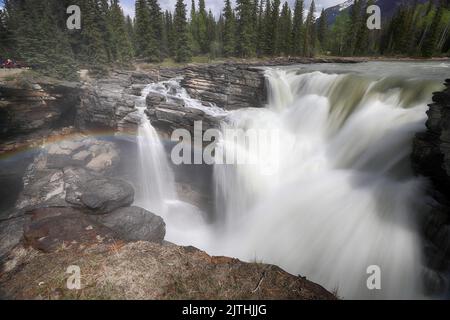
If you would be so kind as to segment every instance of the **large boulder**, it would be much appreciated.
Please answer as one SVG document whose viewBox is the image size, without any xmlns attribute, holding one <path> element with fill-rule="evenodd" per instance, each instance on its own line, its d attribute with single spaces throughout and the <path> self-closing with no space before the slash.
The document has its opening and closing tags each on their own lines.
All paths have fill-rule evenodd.
<svg viewBox="0 0 450 320">
<path fill-rule="evenodd" d="M 131 205 L 134 201 L 134 188 L 128 183 L 122 180 L 109 178 L 95 178 L 95 179 L 88 181 L 85 185 L 80 188 L 80 199 L 82 204 L 92 211 L 90 213 L 97 214 L 102 214 L 107 213 L 119 208 Z"/>
<path fill-rule="evenodd" d="M 120 237 L 122 239 L 128 241 L 140 241 L 138 240 L 160 243 L 164 240 L 166 230 L 166 226 L 162 218 L 141 208 L 132 206 L 134 207 L 121 208 L 116 210 L 111 213 L 97 217 L 96 221 L 116 232 Z"/>
<path fill-rule="evenodd" d="M 69 206 L 81 207 L 86 206 L 80 201 L 81 193 L 80 188 L 89 181 L 102 176 L 108 174 L 114 170 L 119 161 L 119 153 L 118 149 L 114 143 L 81 136 L 75 137 L 70 140 L 66 140 L 55 143 L 49 144 L 36 156 L 33 162 L 27 169 L 23 178 L 24 187 L 16 202 L 14 210 L 21 212 L 35 208 L 46 206 L 60 206 L 62 207 Z"/>
</svg>

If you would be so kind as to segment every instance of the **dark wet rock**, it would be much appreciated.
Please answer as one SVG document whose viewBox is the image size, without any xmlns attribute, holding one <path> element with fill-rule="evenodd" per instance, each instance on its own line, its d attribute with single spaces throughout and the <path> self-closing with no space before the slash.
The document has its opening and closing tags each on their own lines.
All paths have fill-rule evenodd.
<svg viewBox="0 0 450 320">
<path fill-rule="evenodd" d="M 141 208 L 132 206 L 134 207 L 121 208 L 107 214 L 96 217 L 96 221 L 116 232 L 120 237 L 122 239 L 128 241 L 146 241 L 160 243 L 164 240 L 166 231 L 165 224 L 162 218 Z"/>
<path fill-rule="evenodd" d="M 87 182 L 97 177 L 99 178 L 102 176 L 98 176 L 93 172 L 84 168 L 68 167 L 63 169 L 63 177 L 65 185 L 65 199 L 69 206 L 79 207 L 83 207 L 84 205 L 81 201 L 81 197 L 82 193 L 81 189 Z"/>
<path fill-rule="evenodd" d="M 167 137 L 171 136 L 174 130 L 181 129 L 185 129 L 194 134 L 194 126 L 196 121 L 202 121 L 202 133 L 209 129 L 219 128 L 220 117 L 215 117 L 207 114 L 203 111 L 198 109 L 186 107 L 177 103 L 164 101 L 157 105 L 153 105 L 147 109 L 146 113 L 148 116 L 153 126 L 161 133 Z"/>
<path fill-rule="evenodd" d="M 42 205 L 64 206 L 66 204 L 65 199 L 65 187 L 62 170 L 54 169 L 40 168 L 39 160 L 33 163 L 28 170 L 24 178 L 24 188 L 19 197 L 15 206 L 17 210 L 25 210 Z"/>
<path fill-rule="evenodd" d="M 412 158 L 413 162 L 413 166 L 416 172 L 430 178 L 435 185 L 438 191 L 450 197 L 450 107 L 450 82 L 446 82 L 446 89 L 442 92 L 435 93 L 433 96 L 433 103 L 429 105 L 429 109 L 427 113 L 428 119 L 426 123 L 427 131 L 417 134 L 414 143 L 414 148 Z"/>
<path fill-rule="evenodd" d="M 166 99 L 164 95 L 159 93 L 156 93 L 150 92 L 146 98 L 146 102 L 147 106 L 151 108 L 156 106 L 166 101 Z"/>
<path fill-rule="evenodd" d="M 430 296 L 435 296 L 439 297 L 440 293 L 447 292 L 450 288 L 450 284 L 448 276 L 443 273 L 437 272 L 431 269 L 424 268 L 421 275 L 423 280 L 425 293 Z"/>
<path fill-rule="evenodd" d="M 428 281 L 427 290 L 435 294 L 444 294 L 449 292 L 449 278 L 443 270 L 450 266 L 450 80 L 446 80 L 444 91 L 433 93 L 433 103 L 429 105 L 427 113 L 426 131 L 417 134 L 413 142 L 412 165 L 416 173 L 429 178 L 432 184 L 429 190 L 429 194 L 432 199 L 429 206 L 429 210 L 423 221 L 423 229 L 425 237 L 431 244 L 425 245 L 425 254 L 427 266 L 430 271 L 426 273 Z"/>
<path fill-rule="evenodd" d="M 26 245 L 29 245 L 35 249 L 45 252 L 52 252 L 65 247 L 85 245 L 91 245 L 97 243 L 113 243 L 117 236 L 113 231 L 97 223 L 88 216 L 82 212 L 72 208 L 42 208 L 34 210 L 30 212 L 31 218 L 24 228 L 23 237 Z"/>
<path fill-rule="evenodd" d="M 136 112 L 136 101 L 140 98 L 142 90 L 147 84 L 167 80 L 179 76 L 181 72 L 180 69 L 160 68 L 156 68 L 143 71 L 117 71 L 112 73 L 109 77 L 87 83 L 83 86 L 75 121 L 76 126 L 84 130 L 102 128 L 110 129 L 133 134 L 136 133 L 139 124 L 131 114 Z"/>
<path fill-rule="evenodd" d="M 97 178 L 89 181 L 80 188 L 80 197 L 81 203 L 89 209 L 90 209 L 92 214 L 102 214 L 107 213 L 119 208 L 128 206 L 132 204 L 134 200 L 134 189 L 130 184 L 122 180 L 109 178 Z"/>
<path fill-rule="evenodd" d="M 141 116 L 139 112 L 140 111 L 134 111 L 132 112 L 127 114 L 125 117 L 118 121 L 117 125 L 117 129 L 118 133 L 123 133 L 128 136 L 132 133 L 137 134 L 139 125 L 141 122 Z"/>
<path fill-rule="evenodd" d="M 6 254 L 20 242 L 22 238 L 24 225 L 29 221 L 30 216 L 22 216 L 20 217 L 14 218 L 3 221 L 0 221 L 0 258 Z"/>
<path fill-rule="evenodd" d="M 80 100 L 80 104 L 78 108 L 75 122 L 77 126 L 82 129 L 98 128 L 99 127 L 115 129 L 118 121 L 122 119 L 129 113 L 133 112 L 135 102 L 137 97 L 131 94 L 127 89 L 132 87 L 131 73 L 127 72 L 115 72 L 106 78 L 87 83 L 83 87 L 83 91 Z"/>
</svg>

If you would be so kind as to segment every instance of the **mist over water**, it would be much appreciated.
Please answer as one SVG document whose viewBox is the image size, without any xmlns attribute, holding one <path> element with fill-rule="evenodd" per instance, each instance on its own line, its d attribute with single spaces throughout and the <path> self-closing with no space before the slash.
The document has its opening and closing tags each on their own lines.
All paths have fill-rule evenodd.
<svg viewBox="0 0 450 320">
<path fill-rule="evenodd" d="M 212 224 L 203 223 L 201 211 L 172 197 L 163 196 L 164 190 L 155 196 L 177 202 L 176 209 L 157 214 L 169 215 L 167 240 L 196 246 L 211 254 L 233 256 L 244 260 L 276 264 L 294 274 L 300 274 L 347 299 L 374 298 L 422 298 L 421 271 L 421 241 L 418 230 L 418 222 L 425 203 L 425 181 L 412 175 L 409 162 L 414 134 L 424 129 L 427 106 L 433 91 L 439 89 L 439 82 L 409 77 L 367 76 L 353 72 L 343 73 L 302 70 L 298 68 L 272 68 L 265 71 L 270 94 L 267 108 L 239 110 L 227 113 L 222 125 L 223 139 L 220 144 L 226 151 L 234 144 L 227 140 L 226 129 L 256 129 L 273 130 L 279 133 L 279 143 L 273 144 L 268 140 L 259 142 L 256 164 L 230 165 L 214 165 L 214 176 L 216 212 L 217 220 Z M 142 168 L 144 178 L 149 170 L 156 170 L 162 178 L 147 176 L 151 187 L 157 180 L 169 184 L 173 181 L 172 172 L 144 163 Z M 366 283 L 368 277 L 367 268 L 375 264 L 381 268 L 381 290 L 368 290 Z M 145 149 L 140 141 L 141 158 L 148 159 L 149 153 L 162 155 L 161 162 L 168 161 L 162 148 Z M 259 163 L 277 163 L 276 170 L 269 174 L 262 172 Z M 141 127 L 145 140 L 155 140 L 147 132 L 151 131 L 145 122 Z M 247 143 L 237 147 L 248 152 L 255 150 Z"/>
</svg>

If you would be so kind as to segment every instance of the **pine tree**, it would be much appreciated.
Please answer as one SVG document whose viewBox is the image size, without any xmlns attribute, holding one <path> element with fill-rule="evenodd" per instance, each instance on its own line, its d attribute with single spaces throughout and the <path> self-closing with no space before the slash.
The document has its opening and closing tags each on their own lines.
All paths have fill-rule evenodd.
<svg viewBox="0 0 450 320">
<path fill-rule="evenodd" d="M 72 80 L 77 79 L 76 69 L 76 65 L 70 45 L 66 35 L 58 28 L 57 21 L 57 16 L 55 10 L 55 2 L 48 0 L 35 1 L 31 0 L 25 0 L 15 4 L 18 6 L 14 9 L 15 19 L 18 24 L 14 24 L 13 36 L 16 41 L 16 46 L 15 50 L 17 55 L 37 71 L 45 75 L 60 78 Z M 25 21 L 28 23 L 19 23 Z"/>
<path fill-rule="evenodd" d="M 6 11 L 4 10 L 0 10 L 0 57 L 6 57 L 11 49 L 11 44 L 12 46 L 11 40 L 12 38 L 8 27 Z"/>
<path fill-rule="evenodd" d="M 189 23 L 189 40 L 192 53 L 196 55 L 201 53 L 201 51 L 199 41 L 200 37 L 199 32 L 199 25 L 198 14 L 196 9 L 195 2 L 196 1 L 192 0 L 191 5 L 191 15 Z"/>
<path fill-rule="evenodd" d="M 263 16 L 263 22 L 262 20 L 263 25 L 261 28 L 262 30 L 262 34 L 260 35 L 261 41 L 260 39 L 261 54 L 264 55 L 270 55 L 270 52 L 272 44 L 272 30 L 271 26 L 272 14 L 272 5 L 271 0 L 266 0 L 265 9 Z"/>
<path fill-rule="evenodd" d="M 235 18 L 233 10 L 231 6 L 231 0 L 225 0 L 224 16 L 225 20 L 224 24 L 223 43 L 224 51 L 224 55 L 227 57 L 233 56 L 236 51 L 235 35 L 236 29 L 236 25 Z"/>
<path fill-rule="evenodd" d="M 362 18 L 361 14 L 362 10 L 362 0 L 356 0 L 351 8 L 351 13 L 347 31 L 347 39 L 346 50 L 347 55 L 352 56 L 354 55 L 355 51 L 357 32 L 361 28 Z"/>
<path fill-rule="evenodd" d="M 318 39 L 320 43 L 322 50 L 325 50 L 327 46 L 327 42 L 326 44 L 327 38 L 327 15 L 325 10 L 323 8 L 321 14 L 321 15 L 318 21 L 318 27 L 317 25 L 318 35 Z"/>
<path fill-rule="evenodd" d="M 134 40 L 135 38 L 133 21 L 131 17 L 128 15 L 127 14 L 126 21 L 126 28 L 129 40 L 130 40 L 132 47 L 133 53 L 133 57 L 134 55 L 134 49 L 135 45 Z"/>
<path fill-rule="evenodd" d="M 209 40 L 208 42 L 209 35 L 209 31 L 207 28 L 207 19 L 208 19 L 206 10 L 205 1 L 206 0 L 199 0 L 199 8 L 197 17 L 198 29 L 198 38 L 197 40 L 200 47 L 201 53 L 205 54 L 206 53 L 208 52 L 209 48 Z"/>
<path fill-rule="evenodd" d="M 152 53 L 149 48 L 149 44 L 154 41 L 151 33 L 150 16 L 150 12 L 146 0 L 137 0 L 135 7 L 135 50 L 138 57 L 144 58 L 148 58 L 153 61 L 157 58 L 155 57 L 151 57 Z"/>
<path fill-rule="evenodd" d="M 311 57 L 315 55 L 316 49 L 316 44 L 317 36 L 316 31 L 314 14 L 315 12 L 315 4 L 314 0 L 313 0 L 310 7 L 305 24 L 304 43 L 304 47 L 305 55 L 309 57 Z"/>
<path fill-rule="evenodd" d="M 210 53 L 210 57 L 214 59 L 214 58 L 219 57 L 223 57 L 224 55 L 223 39 L 224 29 L 225 22 L 223 14 L 221 14 L 218 19 L 216 24 L 215 33 L 215 40 L 212 46 L 212 53 Z"/>
<path fill-rule="evenodd" d="M 422 56 L 425 57 L 432 57 L 435 52 L 438 35 L 439 27 L 442 18 L 444 7 L 441 3 L 436 10 L 435 14 L 434 15 L 433 20 L 428 33 L 423 44 L 422 49 Z"/>
<path fill-rule="evenodd" d="M 162 20 L 162 29 L 161 44 L 160 48 L 161 54 L 161 59 L 164 59 L 170 56 L 169 43 L 169 30 L 167 27 L 166 15 L 167 14 L 163 13 L 161 14 Z"/>
<path fill-rule="evenodd" d="M 114 61 L 114 57 L 116 54 L 114 51 L 112 35 L 112 28 L 111 23 L 109 17 L 110 11 L 109 0 L 93 0 L 96 2 L 95 9 L 95 13 L 97 18 L 95 21 L 100 31 L 101 36 L 102 40 L 102 45 L 106 51 L 107 57 L 107 62 L 110 63 Z"/>
<path fill-rule="evenodd" d="M 279 43 L 278 38 L 279 18 L 279 14 L 280 0 L 274 0 L 273 4 L 272 4 L 270 10 L 270 17 L 267 23 L 267 52 L 270 56 L 274 56 L 278 54 L 278 47 Z"/>
<path fill-rule="evenodd" d="M 173 22 L 173 17 L 171 12 L 167 11 L 165 13 L 165 28 L 167 33 L 168 43 L 168 52 L 170 57 L 174 57 L 176 54 L 176 36 L 174 27 Z"/>
<path fill-rule="evenodd" d="M 176 47 L 175 50 L 175 60 L 178 62 L 188 62 L 191 58 L 191 54 L 189 46 L 188 33 L 186 14 L 186 6 L 183 0 L 177 0 L 175 9 L 174 24 L 174 30 Z"/>
<path fill-rule="evenodd" d="M 260 0 L 259 4 L 257 21 L 256 40 L 256 52 L 258 56 L 262 56 L 264 52 L 265 44 L 264 38 L 265 34 L 265 17 L 264 10 L 265 0 Z M 256 4 L 259 2 L 256 0 Z"/>
<path fill-rule="evenodd" d="M 208 44 L 207 52 L 210 52 L 213 42 L 216 42 L 216 30 L 217 24 L 213 14 L 211 10 L 209 10 L 208 13 L 206 22 L 207 30 L 208 30 L 207 37 L 207 46 Z M 217 44 L 214 44 L 214 51 L 215 49 L 217 54 L 217 48 L 218 48 Z"/>
<path fill-rule="evenodd" d="M 302 45 L 303 33 L 304 5 L 304 1 L 302 0 L 296 0 L 294 11 L 293 27 L 292 34 L 293 50 L 293 54 L 298 56 L 304 54 L 303 46 Z"/>
<path fill-rule="evenodd" d="M 367 53 L 368 47 L 368 43 L 369 29 L 368 29 L 366 24 L 364 23 L 360 23 L 359 28 L 360 29 L 356 30 L 357 34 L 356 36 L 354 54 L 359 55 L 363 55 Z M 363 17 L 365 17 L 361 20 L 366 22 L 369 17 L 370 16 L 366 13 Z M 364 10 L 365 13 L 368 10 Z"/>
<path fill-rule="evenodd" d="M 111 4 L 110 15 L 110 19 L 112 38 L 113 42 L 112 44 L 114 55 L 114 59 L 121 64 L 129 63 L 133 56 L 133 52 L 132 48 L 131 43 L 127 29 L 125 18 L 122 10 L 119 4 L 119 0 L 112 0 Z"/>
<path fill-rule="evenodd" d="M 284 55 L 289 55 L 292 50 L 291 41 L 292 28 L 291 11 L 287 2 L 285 2 L 282 8 L 280 19 L 280 24 L 278 30 L 279 33 L 277 37 L 278 41 L 277 48 L 277 52 Z"/>
<path fill-rule="evenodd" d="M 236 0 L 237 7 L 236 7 L 238 26 L 238 35 L 237 50 L 239 55 L 246 58 L 254 56 L 256 52 L 256 47 L 254 42 L 255 36 L 255 30 L 253 22 L 254 21 L 253 10 L 253 1 L 249 0 Z"/>
<path fill-rule="evenodd" d="M 162 31 L 163 22 L 162 17 L 161 9 L 157 0 L 147 0 L 149 10 L 150 18 L 150 28 L 152 36 L 151 39 L 152 40 L 149 44 L 149 51 L 153 61 L 157 62 L 161 61 Z"/>
</svg>

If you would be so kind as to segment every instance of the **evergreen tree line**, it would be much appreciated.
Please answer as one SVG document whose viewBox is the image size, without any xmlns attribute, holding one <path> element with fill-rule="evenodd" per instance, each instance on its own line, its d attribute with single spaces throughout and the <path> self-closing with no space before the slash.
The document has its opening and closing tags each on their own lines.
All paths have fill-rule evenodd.
<svg viewBox="0 0 450 320">
<path fill-rule="evenodd" d="M 1 23 L 0 32 L 1 45 L 0 54 L 22 60 L 35 69 L 46 75 L 69 79 L 77 79 L 76 71 L 81 67 L 85 67 L 97 73 L 104 73 L 108 65 L 128 63 L 134 56 L 134 47 L 130 38 L 134 28 L 131 18 L 125 18 L 118 0 L 5 0 Z M 69 6 L 74 4 L 80 7 L 82 15 L 82 28 L 78 30 L 68 30 L 66 23 L 69 16 L 66 11 Z"/>
<path fill-rule="evenodd" d="M 292 9 L 286 1 L 282 5 L 280 0 L 237 0 L 234 9 L 230 0 L 224 0 L 224 9 L 218 17 L 206 8 L 205 0 L 191 0 L 189 18 L 184 0 L 177 0 L 174 11 L 162 11 L 157 0 L 136 0 L 134 19 L 124 15 L 118 0 L 4 0 L 4 10 L 0 12 L 0 56 L 15 56 L 45 74 L 66 78 L 75 78 L 77 69 L 84 67 L 98 73 L 104 73 L 111 64 L 127 65 L 134 59 L 157 63 L 171 57 L 178 62 L 189 62 L 193 56 L 250 58 L 254 57 L 305 56 L 311 57 L 318 54 L 329 54 L 347 56 L 370 55 L 419 55 L 427 57 L 449 53 L 450 9 L 447 1 L 430 1 L 425 4 L 415 3 L 401 6 L 389 21 L 384 21 L 382 30 L 368 30 L 366 23 L 368 18 L 367 7 L 373 4 L 374 0 L 357 0 L 349 13 L 339 15 L 333 25 L 328 25 L 328 17 L 323 9 L 319 19 L 315 18 L 316 7 L 313 0 L 306 15 L 304 0 L 296 0 Z M 66 8 L 73 4 L 79 5 L 82 13 L 82 30 L 68 30 L 66 26 Z"/>
<path fill-rule="evenodd" d="M 450 54 L 450 6 L 447 0 L 435 0 L 422 4 L 415 0 L 403 3 L 395 13 L 393 17 L 387 21 L 383 21 L 382 30 L 368 30 L 366 22 L 368 18 L 367 7 L 373 4 L 374 0 L 357 0 L 349 13 L 339 15 L 332 27 L 322 32 L 323 36 L 321 43 L 326 50 L 334 55 L 353 56 L 376 55 L 430 57 Z M 319 21 L 319 30 L 321 25 Z"/>
</svg>

